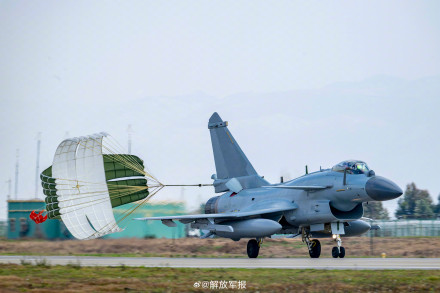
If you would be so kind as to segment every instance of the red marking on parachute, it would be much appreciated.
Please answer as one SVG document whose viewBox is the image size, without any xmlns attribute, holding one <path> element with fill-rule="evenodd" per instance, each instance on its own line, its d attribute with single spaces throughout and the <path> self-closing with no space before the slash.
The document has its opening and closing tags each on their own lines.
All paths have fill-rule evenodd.
<svg viewBox="0 0 440 293">
<path fill-rule="evenodd" d="M 34 211 L 31 212 L 29 216 L 29 218 L 33 220 L 36 224 L 38 224 L 42 223 L 47 220 L 48 217 L 47 214 L 44 216 L 43 217 L 44 210 L 38 213 L 38 214 Z"/>
</svg>

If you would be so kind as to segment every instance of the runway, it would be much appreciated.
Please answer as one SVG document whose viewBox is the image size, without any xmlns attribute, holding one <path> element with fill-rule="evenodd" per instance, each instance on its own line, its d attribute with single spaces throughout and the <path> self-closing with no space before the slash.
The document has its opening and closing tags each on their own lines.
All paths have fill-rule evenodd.
<svg viewBox="0 0 440 293">
<path fill-rule="evenodd" d="M 0 256 L 0 263 L 5 264 L 9 263 L 14 264 L 30 263 L 32 264 L 45 263 L 49 265 L 63 265 L 98 266 L 112 266 L 155 267 L 190 268 L 245 268 L 249 269 L 264 268 L 293 269 L 336 269 L 359 270 L 409 269 L 436 270 L 440 270 L 440 258 L 346 258 L 342 259 L 324 258 L 317 259 L 303 258 L 259 258 L 255 259 L 241 258 L 173 258 L 151 257 L 100 257 L 78 256 L 25 256 L 16 255 L 12 256 Z"/>
</svg>

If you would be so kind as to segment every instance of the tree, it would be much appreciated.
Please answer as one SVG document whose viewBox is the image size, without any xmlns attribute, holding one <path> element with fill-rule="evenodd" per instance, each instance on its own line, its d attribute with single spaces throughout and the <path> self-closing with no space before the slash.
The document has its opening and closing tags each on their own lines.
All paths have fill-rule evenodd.
<svg viewBox="0 0 440 293">
<path fill-rule="evenodd" d="M 374 220 L 389 220 L 389 215 L 387 209 L 384 208 L 382 202 L 378 201 L 371 201 L 373 202 L 364 203 L 364 217 L 370 218 Z"/>
<path fill-rule="evenodd" d="M 409 183 L 407 187 L 403 197 L 399 199 L 398 204 L 398 208 L 395 214 L 397 218 L 412 219 L 427 219 L 434 218 L 434 206 L 431 198 L 428 191 L 419 189 L 416 187 L 415 183 Z"/>
<path fill-rule="evenodd" d="M 424 199 L 421 199 L 416 201 L 415 210 L 415 217 L 421 219 L 427 219 L 434 218 L 435 214 L 434 215 L 432 202 L 431 200 L 431 204 L 428 200 Z"/>
<path fill-rule="evenodd" d="M 437 217 L 440 217 L 440 195 L 439 193 L 437 200 L 437 204 L 434 209 L 434 213 L 435 213 Z"/>
</svg>

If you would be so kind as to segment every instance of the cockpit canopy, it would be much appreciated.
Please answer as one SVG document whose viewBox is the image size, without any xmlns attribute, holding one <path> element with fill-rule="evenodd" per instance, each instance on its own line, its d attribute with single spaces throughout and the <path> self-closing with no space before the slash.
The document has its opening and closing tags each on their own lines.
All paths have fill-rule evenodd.
<svg viewBox="0 0 440 293">
<path fill-rule="evenodd" d="M 348 174 L 368 174 L 370 170 L 365 162 L 356 160 L 348 160 L 340 163 L 332 167 L 332 171 L 339 172 L 344 172 L 346 169 Z"/>
</svg>

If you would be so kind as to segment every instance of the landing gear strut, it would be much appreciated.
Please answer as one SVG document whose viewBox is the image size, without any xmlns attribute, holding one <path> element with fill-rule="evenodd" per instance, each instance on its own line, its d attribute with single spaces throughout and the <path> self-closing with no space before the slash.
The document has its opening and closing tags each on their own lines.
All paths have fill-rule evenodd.
<svg viewBox="0 0 440 293">
<path fill-rule="evenodd" d="M 342 245 L 342 241 L 340 235 L 333 235 L 334 238 L 337 244 L 337 247 L 333 247 L 332 250 L 332 254 L 333 258 L 344 258 L 345 256 L 345 248 L 340 245 Z"/>
<path fill-rule="evenodd" d="M 316 239 L 310 240 L 310 233 L 303 228 L 302 231 L 302 238 L 303 242 L 306 242 L 309 252 L 310 257 L 313 258 L 319 258 L 321 253 L 321 245 L 319 241 L 319 240 Z"/>
<path fill-rule="evenodd" d="M 249 240 L 247 246 L 247 253 L 249 258 L 257 258 L 259 253 L 260 247 L 263 242 L 263 238 L 257 238 L 256 240 L 254 239 Z"/>
</svg>

